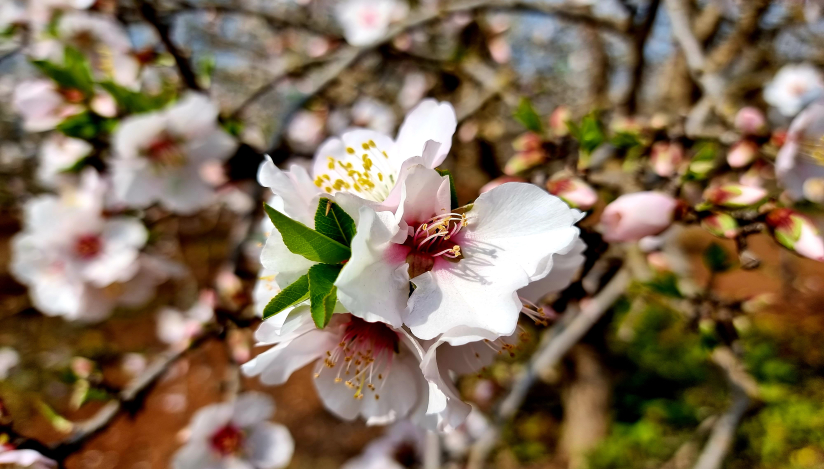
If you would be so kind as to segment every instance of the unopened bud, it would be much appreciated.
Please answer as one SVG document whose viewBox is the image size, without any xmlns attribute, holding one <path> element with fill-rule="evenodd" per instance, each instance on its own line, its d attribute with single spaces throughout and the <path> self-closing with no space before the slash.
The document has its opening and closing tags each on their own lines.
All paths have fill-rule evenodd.
<svg viewBox="0 0 824 469">
<path fill-rule="evenodd" d="M 558 106 L 551 114 L 549 118 L 549 127 L 553 136 L 558 137 L 563 137 L 569 134 L 568 122 L 570 122 L 572 118 L 571 112 L 569 108 L 565 106 Z"/>
<path fill-rule="evenodd" d="M 768 194 L 766 190 L 759 187 L 747 186 L 740 184 L 726 184 L 726 185 L 708 188 L 704 194 L 705 200 L 715 205 L 733 208 L 740 208 L 754 205 L 764 200 Z"/>
<path fill-rule="evenodd" d="M 636 241 L 647 236 L 659 234 L 672 224 L 678 203 L 676 199 L 664 193 L 647 191 L 623 195 L 619 197 L 605 208 L 601 218 L 601 230 L 607 242 L 623 241 Z"/>
<path fill-rule="evenodd" d="M 739 232 L 739 225 L 735 218 L 725 213 L 714 213 L 709 216 L 701 220 L 701 225 L 705 230 L 714 235 L 721 238 L 726 238 L 730 239 L 735 237 Z"/>
<path fill-rule="evenodd" d="M 681 145 L 677 143 L 663 142 L 656 142 L 653 146 L 651 152 L 650 160 L 654 172 L 661 177 L 668 178 L 673 176 L 677 172 L 678 168 L 682 162 L 684 153 Z"/>
<path fill-rule="evenodd" d="M 528 170 L 543 163 L 546 158 L 546 154 L 543 149 L 543 140 L 540 136 L 532 132 L 526 132 L 515 139 L 512 144 L 513 148 L 517 152 L 507 162 L 504 169 L 504 173 L 511 176 Z"/>
<path fill-rule="evenodd" d="M 818 229 L 812 221 L 805 216 L 786 208 L 779 208 L 772 211 L 767 215 L 766 222 L 773 231 L 775 239 L 783 246 L 794 251 L 800 255 L 817 261 L 824 262 L 824 242 Z"/>
<path fill-rule="evenodd" d="M 755 160 L 758 154 L 758 147 L 754 142 L 747 140 L 742 140 L 731 147 L 727 155 L 727 161 L 730 167 L 735 168 L 739 168 L 747 166 Z"/>
<path fill-rule="evenodd" d="M 82 357 L 73 357 L 70 362 L 70 368 L 76 377 L 83 379 L 87 379 L 91 374 L 94 370 L 95 366 L 94 362 L 86 358 Z"/>
<path fill-rule="evenodd" d="M 735 128 L 741 132 L 748 135 L 760 134 L 762 132 L 766 129 L 766 119 L 762 111 L 757 108 L 751 106 L 747 106 L 739 110 L 735 117 L 734 122 Z"/>
<path fill-rule="evenodd" d="M 552 194 L 557 196 L 566 202 L 570 207 L 584 210 L 588 210 L 594 206 L 598 199 L 598 196 L 594 189 L 581 179 L 570 175 L 562 175 L 559 177 L 555 177 L 547 182 L 546 186 L 548 191 Z"/>
<path fill-rule="evenodd" d="M 762 311 L 773 304 L 774 304 L 776 299 L 774 293 L 763 293 L 754 296 L 742 302 L 741 307 L 744 312 L 750 314 L 756 313 Z"/>
</svg>

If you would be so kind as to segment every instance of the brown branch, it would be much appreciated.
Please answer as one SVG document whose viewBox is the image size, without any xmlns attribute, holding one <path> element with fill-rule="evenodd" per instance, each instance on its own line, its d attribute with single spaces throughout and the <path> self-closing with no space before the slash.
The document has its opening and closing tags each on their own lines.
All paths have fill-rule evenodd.
<svg viewBox="0 0 824 469">
<path fill-rule="evenodd" d="M 145 0 L 139 0 L 139 6 L 140 12 L 144 19 L 154 27 L 166 49 L 174 58 L 180 76 L 187 88 L 198 91 L 202 91 L 202 87 L 197 82 L 196 76 L 188 60 L 170 38 L 170 26 L 158 16 L 157 10 L 153 4 Z"/>
<path fill-rule="evenodd" d="M 655 21 L 660 4 L 660 0 L 652 0 L 649 5 L 647 10 L 647 14 L 643 21 L 634 31 L 634 42 L 633 53 L 635 61 L 629 87 L 629 92 L 625 99 L 625 104 L 629 115 L 635 114 L 639 106 L 640 92 L 644 70 L 646 63 L 644 52 L 645 47 Z"/>
</svg>

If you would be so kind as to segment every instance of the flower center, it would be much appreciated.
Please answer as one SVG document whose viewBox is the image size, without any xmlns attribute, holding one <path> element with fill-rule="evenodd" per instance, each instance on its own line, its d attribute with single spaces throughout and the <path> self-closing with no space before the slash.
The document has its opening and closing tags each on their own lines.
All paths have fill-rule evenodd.
<svg viewBox="0 0 824 469">
<path fill-rule="evenodd" d="M 82 235 L 75 242 L 74 250 L 77 257 L 83 260 L 89 260 L 97 256 L 102 251 L 102 241 L 98 235 Z"/>
<path fill-rule="evenodd" d="M 240 453 L 244 439 L 244 434 L 240 429 L 230 424 L 228 424 L 220 429 L 212 436 L 211 441 L 212 448 L 221 455 L 224 456 L 232 455 Z"/>
<path fill-rule="evenodd" d="M 366 9 L 368 10 L 363 11 L 361 17 L 363 25 L 369 27 L 373 27 L 377 24 L 379 16 L 377 12 L 371 9 Z"/>
<path fill-rule="evenodd" d="M 425 223 L 421 224 L 415 229 L 414 233 L 407 238 L 405 245 L 411 248 L 407 258 L 410 278 L 416 277 L 424 272 L 432 270 L 436 258 L 441 258 L 452 261 L 459 261 L 462 257 L 461 247 L 454 238 L 467 224 L 466 214 L 449 213 L 434 217 Z"/>
<path fill-rule="evenodd" d="M 358 150 L 352 147 L 346 147 L 347 156 L 341 160 L 328 156 L 327 170 L 315 177 L 315 185 L 330 194 L 341 191 L 352 192 L 370 200 L 381 202 L 385 200 L 395 183 L 396 174 L 389 164 L 387 152 L 379 147 L 372 139 L 362 143 Z"/>
<path fill-rule="evenodd" d="M 166 133 L 163 133 L 154 140 L 145 148 L 144 153 L 147 158 L 158 168 L 179 168 L 185 165 L 185 155 L 178 141 Z"/>
<path fill-rule="evenodd" d="M 74 88 L 61 88 L 57 91 L 63 98 L 67 102 L 71 104 L 76 104 L 81 103 L 84 99 L 84 95 L 82 91 L 78 89 Z"/>
<path fill-rule="evenodd" d="M 398 334 L 388 326 L 379 322 L 371 323 L 353 316 L 345 327 L 341 340 L 335 348 L 327 351 L 324 366 L 331 369 L 338 368 L 335 383 L 343 383 L 348 387 L 355 390 L 354 399 L 363 399 L 365 391 L 374 393 L 374 400 L 379 400 L 378 387 L 373 383 L 377 380 L 383 382 L 389 373 L 394 355 L 399 353 L 400 338 Z M 314 376 L 319 378 L 322 367 Z"/>
</svg>

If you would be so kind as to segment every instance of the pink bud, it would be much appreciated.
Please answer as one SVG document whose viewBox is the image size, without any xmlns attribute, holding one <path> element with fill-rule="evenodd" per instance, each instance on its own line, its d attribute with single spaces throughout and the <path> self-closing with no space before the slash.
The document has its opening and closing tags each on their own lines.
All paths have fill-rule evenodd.
<svg viewBox="0 0 824 469">
<path fill-rule="evenodd" d="M 731 147 L 727 155 L 727 161 L 730 167 L 737 168 L 745 167 L 754 161 L 758 154 L 758 147 L 754 142 L 747 140 L 742 140 Z"/>
<path fill-rule="evenodd" d="M 666 178 L 672 177 L 675 173 L 683 160 L 683 149 L 681 145 L 677 143 L 663 142 L 656 142 L 652 147 L 650 160 L 654 171 L 657 175 Z"/>
<path fill-rule="evenodd" d="M 775 239 L 781 244 L 787 248 L 794 251 L 800 255 L 824 263 L 824 241 L 821 237 L 818 229 L 810 219 L 788 208 L 780 208 L 772 211 L 767 215 L 766 222 L 772 228 Z"/>
<path fill-rule="evenodd" d="M 117 105 L 115 100 L 109 93 L 101 92 L 94 96 L 90 104 L 91 109 L 100 116 L 105 117 L 115 117 L 117 114 Z"/>
<path fill-rule="evenodd" d="M 759 134 L 765 130 L 766 126 L 766 119 L 762 111 L 754 107 L 748 106 L 739 110 L 734 120 L 735 128 L 741 132 L 748 135 Z"/>
<path fill-rule="evenodd" d="M 553 135 L 557 137 L 562 137 L 569 134 L 569 129 L 567 124 L 572 118 L 570 109 L 566 106 L 558 106 L 551 114 L 549 120 L 549 127 Z"/>
<path fill-rule="evenodd" d="M 83 379 L 87 379 L 91 374 L 95 368 L 95 364 L 90 360 L 86 358 L 82 357 L 73 357 L 70 363 L 70 367 L 73 373 L 79 378 Z"/>
<path fill-rule="evenodd" d="M 665 253 L 658 251 L 647 254 L 647 261 L 650 266 L 655 270 L 659 272 L 667 272 L 672 271 L 670 263 Z"/>
<path fill-rule="evenodd" d="M 577 177 L 566 175 L 554 178 L 547 182 L 546 186 L 548 191 L 552 194 L 557 196 L 566 202 L 570 207 L 584 210 L 588 210 L 594 206 L 598 199 L 598 196 L 594 189 L 585 182 Z"/>
<path fill-rule="evenodd" d="M 532 132 L 526 132 L 518 137 L 513 141 L 512 145 L 516 152 L 507 162 L 504 168 L 504 173 L 511 176 L 528 170 L 543 163 L 546 158 L 546 154 L 543 148 L 543 141 L 542 137 Z"/>
<path fill-rule="evenodd" d="M 704 194 L 704 199 L 715 205 L 734 208 L 747 207 L 758 203 L 764 200 L 767 195 L 767 191 L 763 188 L 738 184 L 726 184 L 726 185 L 708 188 Z"/>
<path fill-rule="evenodd" d="M 609 242 L 624 241 L 636 241 L 646 236 L 655 235 L 663 231 L 672 224 L 678 201 L 672 197 L 663 193 L 647 191 L 623 195 L 619 197 L 605 208 L 600 221 L 604 239 Z"/>
<path fill-rule="evenodd" d="M 739 226 L 735 218 L 725 213 L 714 213 L 709 216 L 701 220 L 701 226 L 710 233 L 718 237 L 732 239 L 739 233 Z"/>
<path fill-rule="evenodd" d="M 480 188 L 480 193 L 484 193 L 489 191 L 503 184 L 511 182 L 527 182 L 527 180 L 523 178 L 515 176 L 501 176 L 490 181 Z"/>
<path fill-rule="evenodd" d="M 542 143 L 543 141 L 541 136 L 533 132 L 526 132 L 513 139 L 512 146 L 516 152 L 525 152 L 539 150 L 542 148 Z"/>
</svg>

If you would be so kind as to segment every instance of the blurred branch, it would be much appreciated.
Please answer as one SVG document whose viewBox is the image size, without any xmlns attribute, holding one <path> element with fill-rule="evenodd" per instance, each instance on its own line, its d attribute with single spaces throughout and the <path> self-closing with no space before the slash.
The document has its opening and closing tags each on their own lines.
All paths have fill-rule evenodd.
<svg viewBox="0 0 824 469">
<path fill-rule="evenodd" d="M 718 420 L 713 427 L 711 434 L 697 462 L 693 469 L 720 469 L 733 441 L 737 428 L 744 414 L 750 406 L 750 399 L 745 391 L 739 388 L 734 386 L 732 391 L 733 397 L 733 402 L 727 411 Z"/>
<path fill-rule="evenodd" d="M 627 113 L 631 115 L 638 111 L 640 91 L 644 70 L 646 63 L 644 52 L 645 47 L 655 21 L 660 4 L 660 0 L 651 0 L 647 10 L 647 14 L 643 21 L 635 30 L 633 51 L 634 61 L 628 95 L 626 96 L 624 104 L 627 108 Z"/>
<path fill-rule="evenodd" d="M 530 360 L 526 369 L 515 381 L 509 393 L 499 405 L 495 414 L 495 423 L 471 448 L 467 465 L 467 469 L 482 469 L 489 454 L 497 443 L 502 423 L 513 417 L 517 413 L 533 383 L 542 371 L 555 367 L 565 355 L 611 307 L 626 290 L 632 278 L 628 270 L 621 268 L 598 294 L 581 305 L 580 312 L 568 311 L 559 323 L 544 332 L 537 350 Z"/>
<path fill-rule="evenodd" d="M 321 35 L 328 36 L 332 33 L 336 36 L 340 35 L 335 29 L 329 30 L 335 25 L 323 24 L 310 20 L 303 15 L 299 15 L 292 11 L 281 14 L 274 12 L 267 12 L 246 8 L 240 5 L 195 4 L 185 1 L 180 3 L 180 7 L 168 12 L 170 14 L 205 12 L 212 12 L 220 14 L 230 14 L 259 17 L 270 24 L 285 27 L 297 28 Z"/>
<path fill-rule="evenodd" d="M 153 4 L 145 0 L 139 0 L 139 6 L 140 12 L 144 19 L 154 27 L 166 49 L 174 58 L 180 76 L 187 88 L 198 91 L 203 91 L 197 81 L 196 76 L 188 60 L 172 41 L 170 35 L 170 26 L 164 21 L 159 18 L 157 10 Z"/>
</svg>

